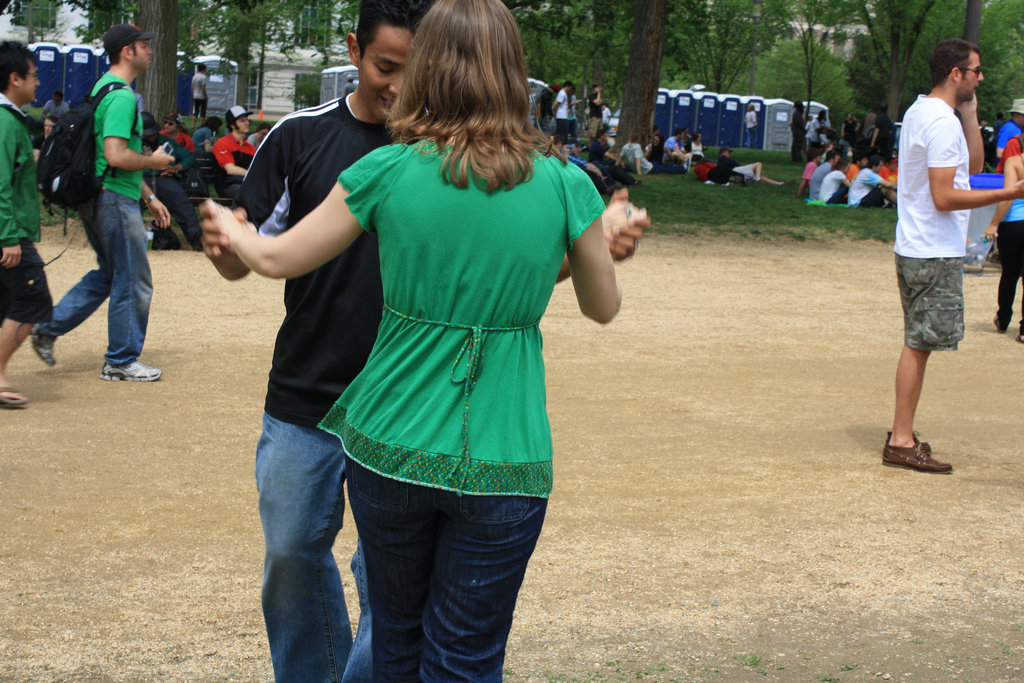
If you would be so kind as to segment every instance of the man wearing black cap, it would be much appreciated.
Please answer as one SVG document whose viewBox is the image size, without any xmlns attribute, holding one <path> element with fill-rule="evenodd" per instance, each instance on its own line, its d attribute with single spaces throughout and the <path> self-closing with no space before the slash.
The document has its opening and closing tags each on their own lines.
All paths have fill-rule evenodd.
<svg viewBox="0 0 1024 683">
<path fill-rule="evenodd" d="M 103 189 L 96 197 L 78 207 L 88 239 L 97 253 L 98 266 L 68 292 L 54 310 L 52 321 L 33 328 L 33 346 L 40 358 L 49 365 L 54 365 L 53 345 L 56 338 L 74 329 L 109 297 L 108 318 L 108 346 L 101 374 L 101 379 L 149 382 L 160 379 L 161 371 L 138 361 L 145 339 L 153 287 L 147 254 L 147 238 L 139 203 L 141 198 L 152 212 L 157 227 L 166 228 L 171 220 L 168 211 L 142 179 L 143 169 L 162 170 L 174 161 L 173 157 L 158 150 L 148 157 L 142 154 L 142 125 L 130 83 L 149 68 L 153 52 L 148 42 L 155 34 L 142 32 L 136 25 L 120 24 L 109 28 L 103 42 L 111 63 L 110 70 L 97 81 L 89 95 L 94 95 L 109 83 L 120 85 L 101 100 L 95 112 L 96 148 L 96 176 L 103 178 Z"/>
<path fill-rule="evenodd" d="M 251 113 L 241 106 L 235 105 L 228 110 L 225 115 L 229 133 L 215 143 L 213 149 L 214 157 L 227 176 L 226 182 L 217 188 L 220 195 L 232 198 L 236 195 L 256 152 L 256 148 L 246 141 L 250 127 L 249 117 Z"/>
</svg>

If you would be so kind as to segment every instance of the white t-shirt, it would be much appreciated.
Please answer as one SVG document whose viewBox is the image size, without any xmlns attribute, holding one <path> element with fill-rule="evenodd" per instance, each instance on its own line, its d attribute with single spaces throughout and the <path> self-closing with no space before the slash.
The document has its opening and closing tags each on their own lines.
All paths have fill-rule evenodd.
<svg viewBox="0 0 1024 683">
<path fill-rule="evenodd" d="M 653 164 L 646 159 L 639 143 L 632 142 L 622 147 L 621 156 L 629 171 L 633 172 L 636 168 L 636 159 L 640 160 L 641 174 L 649 174 L 653 168 Z"/>
<path fill-rule="evenodd" d="M 758 123 L 756 111 L 747 111 L 745 115 L 745 127 L 749 129 L 750 128 L 756 128 Z"/>
<path fill-rule="evenodd" d="M 855 207 L 859 205 L 861 201 L 871 190 L 877 186 L 882 179 L 877 173 L 866 167 L 862 169 L 851 184 L 849 192 L 848 201 L 850 206 Z"/>
<path fill-rule="evenodd" d="M 841 171 L 837 170 L 833 170 L 826 175 L 822 182 L 817 199 L 827 202 L 839 189 L 843 185 L 843 181 L 847 176 Z"/>
<path fill-rule="evenodd" d="M 207 82 L 207 77 L 204 73 L 198 72 L 193 76 L 191 83 L 193 99 L 206 99 L 206 94 L 203 89 Z"/>
<path fill-rule="evenodd" d="M 568 95 L 564 89 L 559 91 L 555 99 L 556 107 L 556 119 L 569 119 Z"/>
<path fill-rule="evenodd" d="M 904 257 L 917 258 L 947 258 L 964 256 L 970 210 L 944 211 L 937 210 L 932 199 L 928 173 L 929 168 L 956 168 L 953 185 L 957 189 L 969 190 L 969 152 L 961 123 L 950 106 L 939 98 L 920 96 L 904 115 L 899 147 L 900 172 L 898 187 L 898 218 L 894 251 Z"/>
</svg>

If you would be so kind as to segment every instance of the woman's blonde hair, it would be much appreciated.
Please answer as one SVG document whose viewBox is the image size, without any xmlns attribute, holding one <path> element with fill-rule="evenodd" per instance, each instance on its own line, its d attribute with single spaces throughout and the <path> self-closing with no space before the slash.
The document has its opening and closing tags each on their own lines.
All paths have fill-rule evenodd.
<svg viewBox="0 0 1024 683">
<path fill-rule="evenodd" d="M 538 131 L 528 123 L 529 91 L 518 25 L 509 10 L 498 0 L 437 0 L 421 21 L 412 42 L 407 70 L 387 123 L 396 142 L 407 143 L 427 140 L 435 142 L 440 150 L 448 149 L 441 171 L 446 181 L 465 189 L 471 182 L 484 184 L 488 193 L 529 180 L 533 171 L 533 155 L 544 143 Z"/>
</svg>

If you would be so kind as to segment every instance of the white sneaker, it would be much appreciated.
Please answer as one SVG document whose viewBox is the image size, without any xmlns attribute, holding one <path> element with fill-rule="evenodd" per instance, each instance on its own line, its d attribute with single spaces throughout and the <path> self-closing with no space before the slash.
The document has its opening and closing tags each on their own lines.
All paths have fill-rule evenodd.
<svg viewBox="0 0 1024 683">
<path fill-rule="evenodd" d="M 101 372 L 100 378 L 104 380 L 115 381 L 124 381 L 151 382 L 159 380 L 162 375 L 162 371 L 158 369 L 144 364 L 138 361 L 134 361 L 123 365 L 112 365 L 109 363 L 105 363 Z"/>
</svg>

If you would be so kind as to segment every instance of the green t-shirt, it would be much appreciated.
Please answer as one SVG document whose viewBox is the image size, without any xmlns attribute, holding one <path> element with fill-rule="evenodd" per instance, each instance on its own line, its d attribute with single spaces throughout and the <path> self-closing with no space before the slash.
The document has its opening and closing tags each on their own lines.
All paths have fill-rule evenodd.
<svg viewBox="0 0 1024 683">
<path fill-rule="evenodd" d="M 138 111 L 134 93 L 129 87 L 115 90 L 106 95 L 97 107 L 94 127 L 97 134 L 96 141 L 96 175 L 101 175 L 107 170 L 108 164 L 104 155 L 104 137 L 117 137 L 126 139 L 130 150 L 141 153 L 142 143 L 140 135 L 142 128 L 141 117 Z M 132 171 L 111 167 L 103 183 L 105 188 L 135 200 L 140 200 L 141 194 L 142 170 Z M 108 83 L 115 82 L 127 85 L 124 80 L 107 71 L 97 82 L 90 93 L 92 96 Z"/>
<path fill-rule="evenodd" d="M 378 234 L 385 308 L 377 340 L 366 365 L 321 423 L 321 427 L 340 436 L 353 459 L 387 477 L 462 493 L 549 496 L 552 480 L 552 441 L 546 412 L 542 339 L 538 324 L 550 298 L 564 255 L 576 238 L 604 211 L 604 204 L 588 177 L 578 167 L 536 155 L 532 180 L 491 194 L 474 186 L 461 190 L 440 178 L 441 155 L 434 146 L 394 144 L 371 152 L 341 174 L 339 180 L 350 193 L 346 202 L 364 230 Z"/>
</svg>

